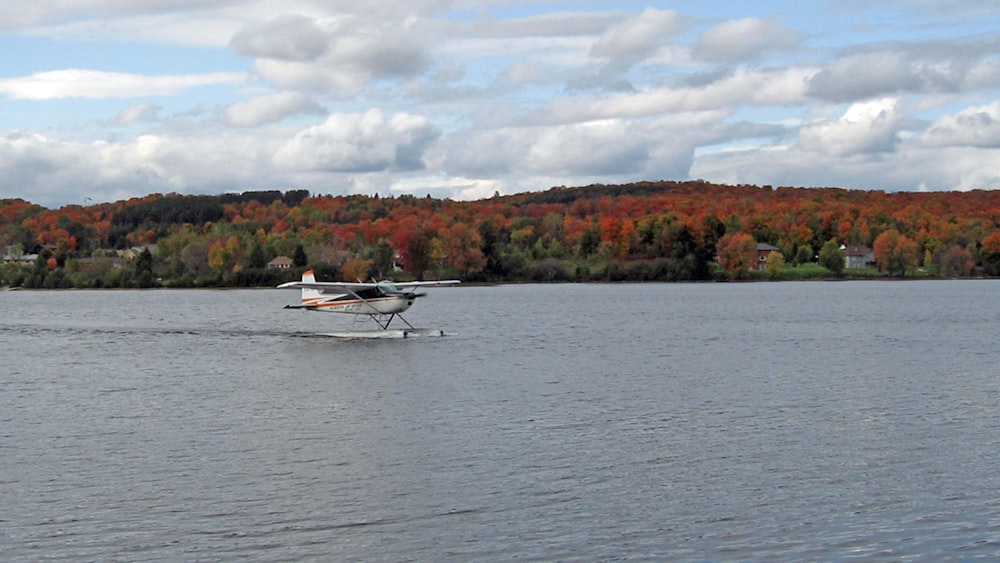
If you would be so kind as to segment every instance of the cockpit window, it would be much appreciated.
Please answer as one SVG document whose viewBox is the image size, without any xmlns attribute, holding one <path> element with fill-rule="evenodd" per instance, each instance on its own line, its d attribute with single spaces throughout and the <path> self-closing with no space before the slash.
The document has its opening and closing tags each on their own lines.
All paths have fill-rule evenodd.
<svg viewBox="0 0 1000 563">
<path fill-rule="evenodd" d="M 380 297 L 385 294 L 381 292 L 379 287 L 374 288 L 368 288 L 360 290 L 355 292 L 358 298 L 363 299 L 371 299 L 375 298 Z"/>
</svg>

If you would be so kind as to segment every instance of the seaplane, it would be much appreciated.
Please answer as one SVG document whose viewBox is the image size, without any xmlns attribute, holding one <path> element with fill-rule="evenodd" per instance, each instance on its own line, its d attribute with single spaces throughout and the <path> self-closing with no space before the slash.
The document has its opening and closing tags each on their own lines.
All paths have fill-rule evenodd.
<svg viewBox="0 0 1000 563">
<path fill-rule="evenodd" d="M 377 330 L 322 333 L 322 335 L 345 338 L 405 338 L 417 336 L 443 336 L 443 331 L 416 328 L 400 314 L 412 306 L 416 299 L 427 294 L 417 292 L 421 288 L 459 284 L 460 280 L 420 281 L 395 283 L 390 281 L 356 282 L 318 282 L 312 269 L 303 273 L 301 281 L 294 281 L 277 285 L 278 289 L 301 289 L 301 303 L 286 305 L 286 309 L 329 312 L 355 315 L 355 320 L 366 315 L 378 325 Z M 390 323 L 398 318 L 407 328 L 390 330 Z"/>
</svg>

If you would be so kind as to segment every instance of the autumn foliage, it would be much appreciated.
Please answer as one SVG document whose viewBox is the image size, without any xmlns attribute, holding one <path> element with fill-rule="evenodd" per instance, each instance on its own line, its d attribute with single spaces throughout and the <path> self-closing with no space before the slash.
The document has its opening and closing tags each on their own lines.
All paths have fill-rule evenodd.
<svg viewBox="0 0 1000 563">
<path fill-rule="evenodd" d="M 666 181 L 564 188 L 465 202 L 402 195 L 393 197 L 311 195 L 303 190 L 251 192 L 213 196 L 154 195 L 111 203 L 49 209 L 21 200 L 0 200 L 0 250 L 6 256 L 0 285 L 70 286 L 219 285 L 269 285 L 297 276 L 306 265 L 326 277 L 421 279 L 442 276 L 483 281 L 687 280 L 748 277 L 756 242 L 776 246 L 785 269 L 816 261 L 825 244 L 826 265 L 837 261 L 832 243 L 873 247 L 878 268 L 886 275 L 909 276 L 919 272 L 944 276 L 1000 275 L 1000 191 L 893 193 L 832 188 L 779 188 Z M 265 266 L 277 256 L 295 257 L 295 267 L 277 272 Z M 142 251 L 150 252 L 140 271 L 135 262 Z M 18 257 L 37 254 L 41 262 L 27 264 Z"/>
<path fill-rule="evenodd" d="M 723 235 L 717 244 L 718 252 L 718 260 L 724 272 L 733 279 L 740 279 L 749 276 L 751 268 L 756 257 L 756 243 L 750 234 L 743 232 L 736 232 Z"/>
</svg>

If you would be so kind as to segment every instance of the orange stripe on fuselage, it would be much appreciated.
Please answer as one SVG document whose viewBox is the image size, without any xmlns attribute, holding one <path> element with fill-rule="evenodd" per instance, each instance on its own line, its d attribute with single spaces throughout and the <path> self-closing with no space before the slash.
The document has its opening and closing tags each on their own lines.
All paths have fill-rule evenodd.
<svg viewBox="0 0 1000 563">
<path fill-rule="evenodd" d="M 324 302 L 324 298 L 317 298 L 307 301 L 315 302 L 316 308 L 333 308 L 351 305 L 370 305 L 375 303 L 390 302 L 396 300 L 400 300 L 403 298 L 397 297 L 382 297 L 384 298 L 379 298 L 364 300 L 340 300 Z M 306 303 L 307 299 L 302 302 Z"/>
</svg>

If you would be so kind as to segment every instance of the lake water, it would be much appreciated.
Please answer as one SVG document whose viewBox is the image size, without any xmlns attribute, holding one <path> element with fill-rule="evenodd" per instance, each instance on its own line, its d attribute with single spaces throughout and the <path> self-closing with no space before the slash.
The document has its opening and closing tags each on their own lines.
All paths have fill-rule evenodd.
<svg viewBox="0 0 1000 563">
<path fill-rule="evenodd" d="M 521 285 L 432 289 L 406 316 L 415 325 L 446 330 L 448 337 L 385 341 L 341 341 L 312 334 L 351 327 L 350 317 L 284 310 L 298 292 L 273 290 L 29 291 L 0 293 L 0 560 L 137 561 L 796 560 L 986 560 L 1000 555 L 1000 281 L 601 285 Z"/>
</svg>

